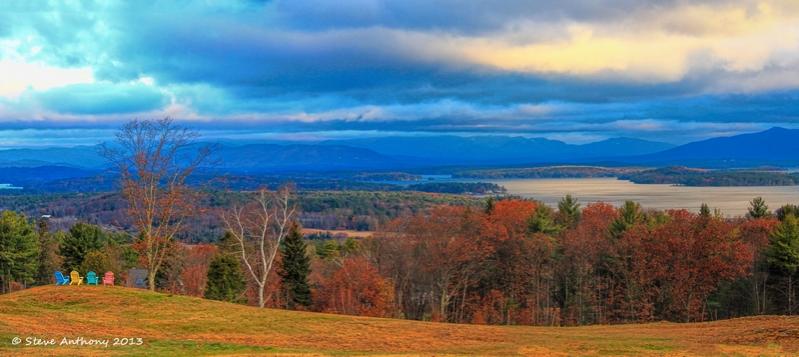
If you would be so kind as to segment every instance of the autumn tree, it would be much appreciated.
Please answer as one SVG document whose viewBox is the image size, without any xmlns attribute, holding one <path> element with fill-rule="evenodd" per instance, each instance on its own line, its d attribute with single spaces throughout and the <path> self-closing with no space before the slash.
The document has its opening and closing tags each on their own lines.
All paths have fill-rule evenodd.
<svg viewBox="0 0 799 357">
<path fill-rule="evenodd" d="M 37 272 L 39 249 L 39 243 L 35 227 L 21 214 L 11 211 L 0 211 L 0 293 L 6 293 L 11 291 L 12 282 L 17 282 L 24 285 L 33 282 Z"/>
<path fill-rule="evenodd" d="M 156 276 L 161 268 L 173 238 L 183 229 L 183 223 L 186 218 L 197 213 L 193 201 L 194 196 L 187 184 L 187 179 L 206 159 L 210 152 L 210 147 L 196 145 L 197 133 L 177 125 L 169 118 L 155 121 L 145 120 L 135 120 L 125 124 L 117 134 L 115 145 L 104 145 L 104 154 L 119 172 L 122 193 L 128 204 L 128 212 L 139 238 L 135 245 L 148 272 L 148 285 L 150 290 L 156 290 Z"/>
<path fill-rule="evenodd" d="M 565 232 L 561 240 L 562 258 L 559 267 L 562 284 L 560 291 L 566 322 L 579 324 L 596 323 L 606 323 L 608 318 L 604 304 L 605 290 L 607 284 L 600 273 L 602 261 L 608 256 L 613 244 L 610 240 L 609 227 L 618 216 L 618 211 L 612 205 L 604 203 L 591 203 L 582 210 L 582 217 L 576 227 Z"/>
<path fill-rule="evenodd" d="M 319 304 L 322 311 L 334 313 L 366 316 L 383 317 L 393 316 L 393 290 L 391 282 L 381 276 L 376 268 L 363 257 L 351 257 L 343 260 L 341 266 L 322 287 L 320 293 Z"/>
<path fill-rule="evenodd" d="M 749 268 L 750 272 L 748 286 L 750 309 L 741 313 L 765 314 L 770 304 L 769 291 L 770 272 L 767 254 L 772 234 L 780 222 L 772 217 L 768 218 L 752 219 L 743 221 L 738 227 L 741 237 L 753 253 L 754 259 L 753 263 Z M 739 295 L 734 292 L 730 300 L 738 302 L 744 299 Z"/>
<path fill-rule="evenodd" d="M 290 231 L 290 227 L 296 210 L 293 204 L 289 202 L 291 191 L 287 186 L 275 192 L 271 192 L 264 189 L 259 190 L 248 202 L 242 205 L 236 203 L 228 210 L 222 211 L 221 218 L 226 229 L 239 245 L 237 249 L 246 271 L 256 286 L 258 306 L 263 308 L 265 304 L 264 290 L 276 256 L 282 243 Z"/>
<path fill-rule="evenodd" d="M 733 225 L 721 219 L 700 217 L 685 210 L 668 211 L 669 218 L 665 223 L 652 227 L 640 225 L 626 233 L 623 238 L 636 248 L 632 252 L 631 274 L 633 283 L 627 288 L 635 288 L 635 309 L 640 318 L 647 320 L 658 318 L 681 321 L 700 321 L 706 318 L 707 310 L 707 299 L 723 282 L 730 281 L 746 275 L 753 260 L 752 252 L 736 232 Z M 646 310 L 647 316 L 639 315 Z"/>
<path fill-rule="evenodd" d="M 110 257 L 106 253 L 102 251 L 96 250 L 92 250 L 86 254 L 79 268 L 79 270 L 85 274 L 85 273 L 89 271 L 93 271 L 101 275 L 107 271 L 111 271 L 113 268 Z"/>
<path fill-rule="evenodd" d="M 286 297 L 287 308 L 293 308 L 297 306 L 310 306 L 312 302 L 311 297 L 311 292 L 308 280 L 308 276 L 310 272 L 310 260 L 306 253 L 307 247 L 302 233 L 299 224 L 294 223 L 285 239 L 283 246 L 280 274 L 282 283 L 281 286 Z"/>
<path fill-rule="evenodd" d="M 212 261 L 218 254 L 218 247 L 211 244 L 196 244 L 187 246 L 184 262 L 184 268 L 181 274 L 181 279 L 184 283 L 185 293 L 192 296 L 203 296 L 207 283 L 207 277 L 209 268 Z M 234 260 L 238 265 L 238 255 L 233 255 Z M 239 279 L 244 278 L 239 268 Z"/>
</svg>

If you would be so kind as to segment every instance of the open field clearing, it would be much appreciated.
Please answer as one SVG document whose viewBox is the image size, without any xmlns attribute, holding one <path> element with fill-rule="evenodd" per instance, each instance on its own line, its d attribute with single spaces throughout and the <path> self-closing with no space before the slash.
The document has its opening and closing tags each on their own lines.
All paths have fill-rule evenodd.
<svg viewBox="0 0 799 357">
<path fill-rule="evenodd" d="M 62 287 L 48 286 L 17 292 L 0 297 L 0 355 L 54 354 L 59 355 L 189 355 L 245 355 L 268 354 L 303 355 L 519 355 L 665 355 L 682 356 L 705 355 L 791 355 L 799 353 L 799 317 L 761 317 L 693 324 L 659 323 L 628 325 L 573 327 L 484 326 L 435 323 L 265 309 L 117 287 Z M 27 336 L 54 340 L 57 345 L 65 338 L 108 339 L 112 345 L 114 338 L 142 338 L 141 346 L 88 347 L 84 346 L 25 346 Z M 12 345 L 14 336 L 22 339 L 20 345 Z"/>
<path fill-rule="evenodd" d="M 373 236 L 375 232 L 373 231 L 367 231 L 345 230 L 329 230 L 309 228 L 303 228 L 302 231 L 305 234 L 324 234 L 328 233 L 334 237 L 341 235 L 342 236 L 354 238 L 368 238 Z"/>
</svg>

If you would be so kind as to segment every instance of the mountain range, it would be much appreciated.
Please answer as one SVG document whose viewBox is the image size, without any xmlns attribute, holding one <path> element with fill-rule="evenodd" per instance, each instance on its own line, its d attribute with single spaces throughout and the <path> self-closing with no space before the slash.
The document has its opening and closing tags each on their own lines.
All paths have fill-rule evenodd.
<svg viewBox="0 0 799 357">
<path fill-rule="evenodd" d="M 234 173 L 322 172 L 330 171 L 414 169 L 418 171 L 439 166 L 480 166 L 570 164 L 646 165 L 650 166 L 679 165 L 703 167 L 738 167 L 763 165 L 792 166 L 799 164 L 799 129 L 773 128 L 762 132 L 710 139 L 676 146 L 666 143 L 630 138 L 615 138 L 588 144 L 576 145 L 548 139 L 505 136 L 477 136 L 467 137 L 447 135 L 438 136 L 388 137 L 338 140 L 301 144 L 295 143 L 220 143 L 215 152 L 215 165 L 206 169 Z M 105 168 L 105 161 L 100 154 L 99 146 L 77 146 L 68 148 L 12 149 L 0 151 L 0 181 L 9 181 L 20 176 L 54 176 L 60 178 L 78 177 L 89 172 L 98 172 Z"/>
</svg>

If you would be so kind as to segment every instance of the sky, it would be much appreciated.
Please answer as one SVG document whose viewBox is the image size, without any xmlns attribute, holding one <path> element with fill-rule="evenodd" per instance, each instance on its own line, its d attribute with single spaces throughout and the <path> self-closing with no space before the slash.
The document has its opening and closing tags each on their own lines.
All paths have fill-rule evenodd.
<svg viewBox="0 0 799 357">
<path fill-rule="evenodd" d="M 404 0 L 146 1 L 51 1 L 7 0 L 0 12 L 0 147 L 85 144 L 108 139 L 120 124 L 131 119 L 155 119 L 169 116 L 211 138 L 301 140 L 397 135 L 520 135 L 583 143 L 624 136 L 679 144 L 710 137 L 760 131 L 775 126 L 799 128 L 799 1 L 680 1 L 659 0 L 563 1 Z"/>
</svg>

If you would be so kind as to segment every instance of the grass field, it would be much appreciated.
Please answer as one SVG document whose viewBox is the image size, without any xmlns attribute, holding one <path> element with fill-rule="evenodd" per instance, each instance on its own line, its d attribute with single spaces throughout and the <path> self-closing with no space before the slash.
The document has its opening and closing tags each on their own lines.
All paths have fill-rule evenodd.
<svg viewBox="0 0 799 357">
<path fill-rule="evenodd" d="M 483 326 L 434 323 L 264 309 L 118 287 L 48 287 L 35 288 L 0 296 L 0 355 L 276 355 L 531 355 L 554 356 L 590 355 L 661 355 L 682 356 L 705 355 L 778 356 L 799 354 L 799 317 L 762 317 L 693 324 L 659 323 L 632 325 L 572 327 Z M 74 342 L 77 338 L 107 340 L 112 344 L 114 338 L 142 338 L 141 346 L 24 346 L 28 337 L 51 339 L 58 345 L 65 336 Z M 13 345 L 14 336 L 23 339 L 20 345 Z"/>
</svg>

